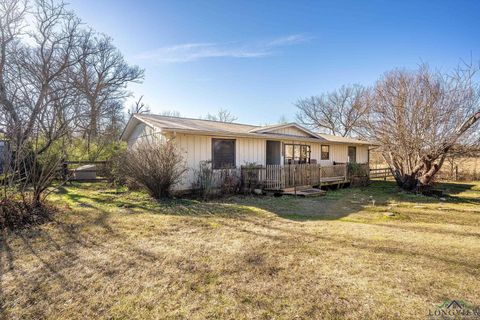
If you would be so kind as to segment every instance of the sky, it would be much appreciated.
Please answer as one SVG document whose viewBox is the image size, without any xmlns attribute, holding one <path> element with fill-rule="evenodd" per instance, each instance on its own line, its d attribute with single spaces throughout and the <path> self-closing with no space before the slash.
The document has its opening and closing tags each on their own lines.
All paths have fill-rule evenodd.
<svg viewBox="0 0 480 320">
<path fill-rule="evenodd" d="M 226 108 L 237 116 L 240 123 L 261 124 L 272 124 L 284 117 L 290 121 L 295 121 L 296 108 L 294 104 L 298 99 L 327 92 L 348 84 L 372 85 L 384 72 L 397 68 L 415 69 L 420 63 L 427 63 L 432 67 L 447 72 L 456 66 L 462 59 L 480 61 L 480 1 L 374 1 L 280 1 L 254 0 L 236 1 L 197 1 L 175 0 L 170 1 L 138 0 L 70 0 L 70 6 L 84 22 L 99 32 L 109 35 L 130 64 L 137 65 L 145 69 L 144 83 L 128 86 L 133 95 L 128 104 L 142 95 L 153 113 L 174 110 L 187 117 L 199 117 Z"/>
</svg>

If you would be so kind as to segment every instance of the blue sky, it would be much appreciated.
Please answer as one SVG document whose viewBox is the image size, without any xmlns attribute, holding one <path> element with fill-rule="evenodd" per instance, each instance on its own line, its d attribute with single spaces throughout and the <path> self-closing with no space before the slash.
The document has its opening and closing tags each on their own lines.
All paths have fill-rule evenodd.
<svg viewBox="0 0 480 320">
<path fill-rule="evenodd" d="M 130 86 L 136 97 L 142 95 L 154 113 L 163 110 L 178 110 L 183 116 L 196 117 L 215 112 L 221 108 L 228 109 L 239 118 L 239 122 L 257 124 L 276 123 L 282 115 L 294 121 L 296 110 L 293 104 L 298 98 L 319 94 L 346 84 L 357 83 L 370 86 L 383 73 L 394 68 L 415 68 L 419 63 L 427 62 L 433 67 L 448 71 L 458 63 L 460 58 L 480 60 L 480 1 L 226 1 L 159 1 L 71 0 L 70 5 L 86 23 L 98 31 L 110 35 L 129 63 L 138 65 L 146 69 L 146 78 L 143 84 Z"/>
</svg>

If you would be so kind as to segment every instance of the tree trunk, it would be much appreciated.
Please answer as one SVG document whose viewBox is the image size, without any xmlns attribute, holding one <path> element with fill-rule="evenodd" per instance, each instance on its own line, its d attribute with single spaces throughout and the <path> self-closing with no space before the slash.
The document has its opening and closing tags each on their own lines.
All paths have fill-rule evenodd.
<svg viewBox="0 0 480 320">
<path fill-rule="evenodd" d="M 396 182 L 398 186 L 407 191 L 415 191 L 418 189 L 419 183 L 419 179 L 413 175 L 406 175 L 408 174 L 402 175 L 397 175 L 396 173 L 395 178 Z"/>
</svg>

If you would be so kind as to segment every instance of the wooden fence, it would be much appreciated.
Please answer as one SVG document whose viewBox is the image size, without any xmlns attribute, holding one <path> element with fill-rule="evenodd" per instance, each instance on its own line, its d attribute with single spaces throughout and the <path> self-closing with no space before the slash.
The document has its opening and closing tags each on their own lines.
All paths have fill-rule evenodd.
<svg viewBox="0 0 480 320">
<path fill-rule="evenodd" d="M 298 164 L 296 165 L 277 165 L 255 166 L 241 166 L 241 173 L 242 185 L 248 189 L 258 188 L 270 190 L 279 190 L 299 186 L 320 186 L 323 184 L 340 183 L 339 184 L 347 182 L 349 177 L 346 163 L 327 166 L 323 166 L 319 164 Z"/>
<path fill-rule="evenodd" d="M 391 168 L 376 168 L 374 169 L 370 169 L 370 175 L 369 173 L 370 178 L 382 178 L 386 181 L 387 177 L 393 177 L 392 173 L 390 169 Z"/>
</svg>

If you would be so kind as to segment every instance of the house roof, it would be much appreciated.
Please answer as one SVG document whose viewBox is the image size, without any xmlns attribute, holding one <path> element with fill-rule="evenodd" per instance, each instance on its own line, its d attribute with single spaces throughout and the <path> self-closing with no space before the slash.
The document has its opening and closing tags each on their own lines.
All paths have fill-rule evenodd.
<svg viewBox="0 0 480 320">
<path fill-rule="evenodd" d="M 242 136 L 258 138 L 263 138 L 282 139 L 294 137 L 295 140 L 351 144 L 357 144 L 372 145 L 369 142 L 355 139 L 340 137 L 332 135 L 316 133 L 309 130 L 296 123 L 281 124 L 265 126 L 261 126 L 242 124 L 190 118 L 177 117 L 145 114 L 135 114 L 130 119 L 120 139 L 127 141 L 132 132 L 139 123 L 143 123 L 155 129 L 168 132 L 172 131 L 177 132 L 191 133 L 213 135 Z M 293 127 L 303 132 L 308 136 L 296 136 L 281 134 L 274 131 L 288 127 Z"/>
<path fill-rule="evenodd" d="M 334 142 L 340 143 L 355 144 L 360 144 L 377 145 L 374 143 L 363 140 L 345 137 L 332 135 L 331 134 L 317 133 L 319 136 L 329 141 Z"/>
</svg>

